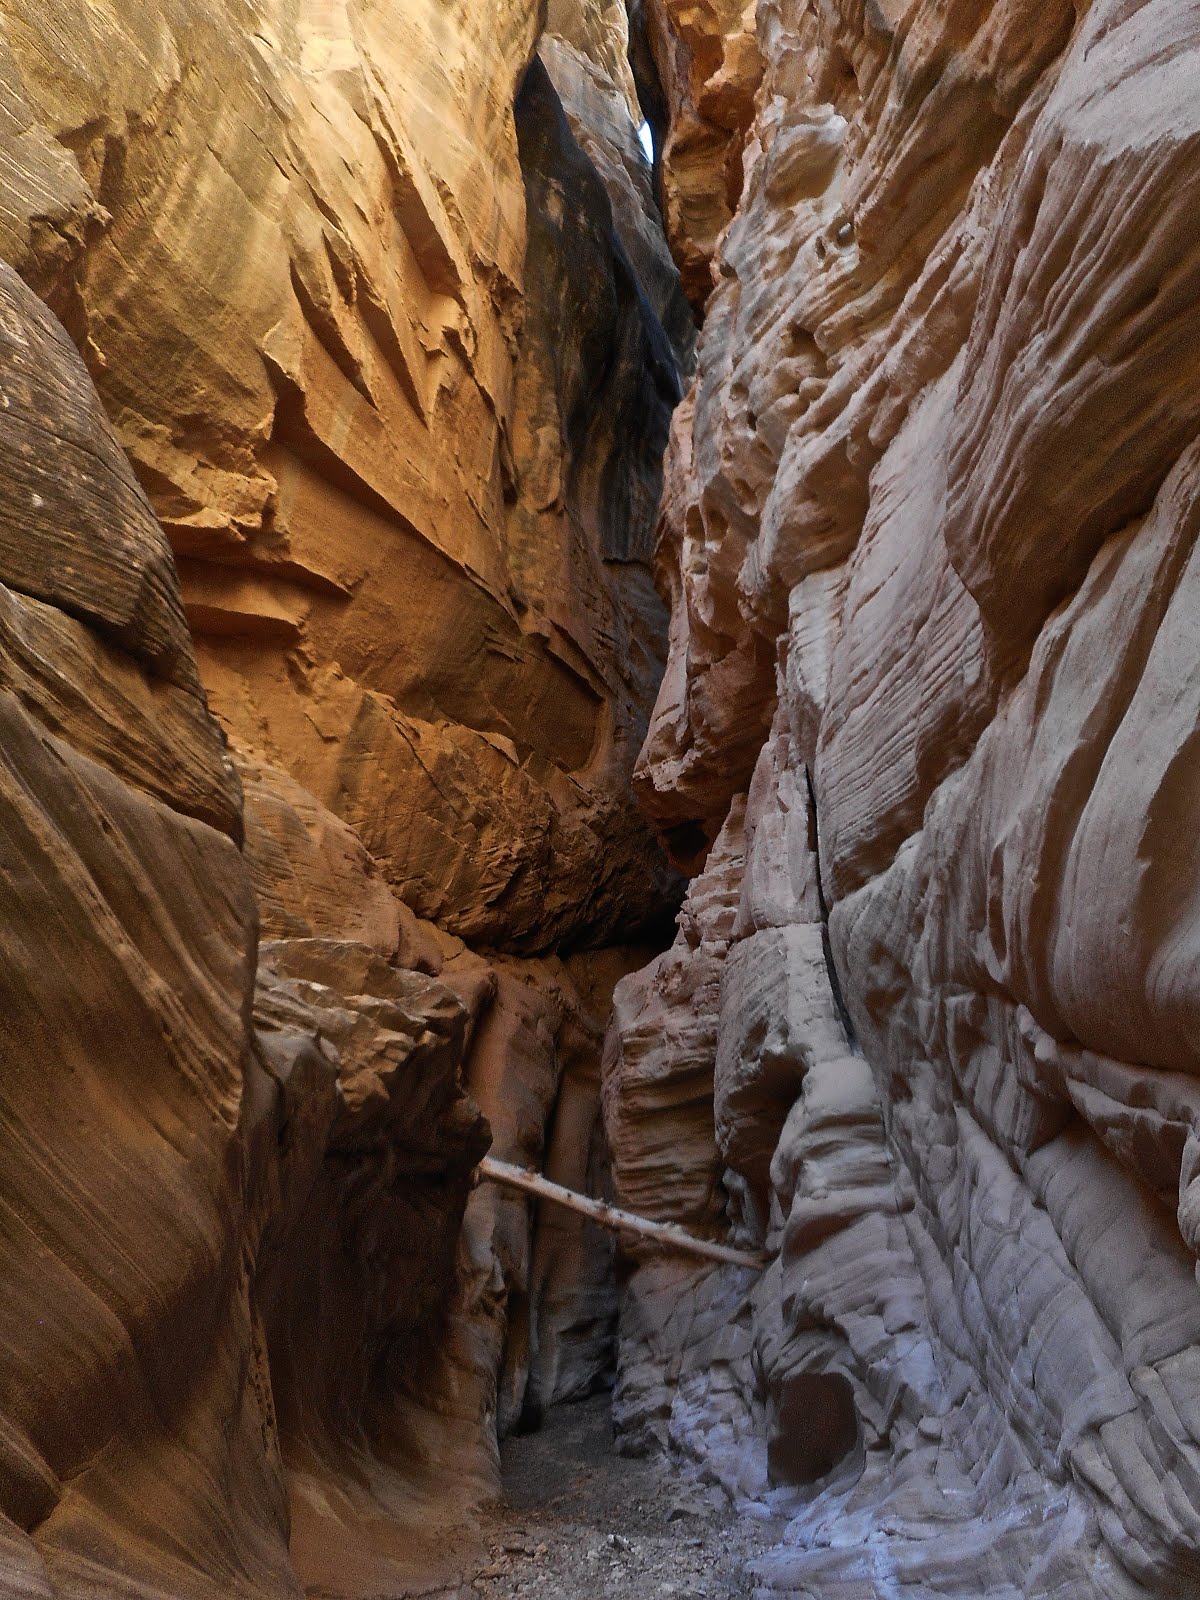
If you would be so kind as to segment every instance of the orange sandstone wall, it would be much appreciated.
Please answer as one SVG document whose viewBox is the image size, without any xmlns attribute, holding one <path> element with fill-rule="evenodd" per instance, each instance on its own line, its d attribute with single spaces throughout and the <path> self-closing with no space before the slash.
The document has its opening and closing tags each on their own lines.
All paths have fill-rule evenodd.
<svg viewBox="0 0 1200 1600">
<path fill-rule="evenodd" d="M 602 1380 L 611 1365 L 615 1301 L 607 1246 L 580 1225 L 533 1228 L 527 1203 L 470 1190 L 470 1170 L 487 1145 L 579 1186 L 608 1181 L 598 1117 L 600 1044 L 613 984 L 659 944 L 681 887 L 632 800 L 629 779 L 661 675 L 666 614 L 649 572 L 662 453 L 695 335 L 640 157 L 624 9 L 598 3 L 549 22 L 535 3 L 177 0 L 156 7 L 0 0 L 0 254 L 8 261 L 0 342 L 0 693 L 7 707 L 0 852 L 5 960 L 0 1153 L 0 1593 L 11 1596 L 366 1594 L 425 1580 L 470 1552 L 460 1524 L 496 1480 L 496 1429 Z"/>
</svg>

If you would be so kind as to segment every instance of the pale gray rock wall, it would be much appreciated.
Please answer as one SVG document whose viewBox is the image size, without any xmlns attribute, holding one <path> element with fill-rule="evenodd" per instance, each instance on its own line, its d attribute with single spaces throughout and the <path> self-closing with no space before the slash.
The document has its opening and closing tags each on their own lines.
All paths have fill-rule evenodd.
<svg viewBox="0 0 1200 1600">
<path fill-rule="evenodd" d="M 799 1494 L 783 1545 L 762 1567 L 764 1593 L 811 1596 L 1186 1596 L 1200 1584 L 1200 1302 L 1196 1279 L 1197 800 L 1200 794 L 1196 571 L 1200 251 L 1196 222 L 1200 24 L 1178 1 L 889 8 L 758 0 L 757 37 L 764 74 L 744 152 L 746 186 L 717 253 L 693 390 L 675 418 L 662 517 L 661 581 L 673 604 L 671 658 L 637 776 L 646 805 L 683 860 L 744 809 L 744 859 L 736 918 L 720 949 L 691 953 L 711 1001 L 704 1010 L 727 1224 L 777 1255 L 750 1301 L 751 1378 L 732 1395 L 718 1363 L 708 1394 L 728 1430 L 754 1414 L 776 1505 Z M 641 1268 L 628 1299 L 625 1359 L 639 1377 L 630 1435 L 650 1420 L 687 1455 L 717 1436 L 710 1411 L 682 1398 L 703 1330 L 646 1333 Z M 640 1026 L 617 1006 L 610 1086 L 618 1194 L 644 1168 L 622 1075 Z M 697 1028 L 686 974 L 658 1033 Z M 666 1103 L 650 1138 L 671 1145 Z"/>
</svg>

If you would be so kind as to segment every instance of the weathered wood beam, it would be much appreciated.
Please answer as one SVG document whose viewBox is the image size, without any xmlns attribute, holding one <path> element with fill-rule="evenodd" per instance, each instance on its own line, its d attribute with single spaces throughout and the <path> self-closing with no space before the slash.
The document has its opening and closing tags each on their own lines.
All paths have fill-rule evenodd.
<svg viewBox="0 0 1200 1600">
<path fill-rule="evenodd" d="M 612 1231 L 637 1235 L 671 1248 L 723 1263 L 760 1271 L 769 1263 L 770 1257 L 765 1252 L 740 1248 L 697 1237 L 678 1224 L 653 1221 L 564 1187 L 535 1172 L 488 1156 L 479 1163 L 481 1177 L 548 1201 L 575 1212 Z"/>
</svg>

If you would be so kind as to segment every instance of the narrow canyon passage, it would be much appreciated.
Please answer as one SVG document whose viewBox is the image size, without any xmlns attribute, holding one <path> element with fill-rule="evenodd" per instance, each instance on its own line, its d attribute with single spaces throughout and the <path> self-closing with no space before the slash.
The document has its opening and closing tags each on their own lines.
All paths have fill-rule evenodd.
<svg viewBox="0 0 1200 1600">
<path fill-rule="evenodd" d="M 1200 5 L 1180 0 L 0 0 L 0 1600 L 651 1600 L 1195 1600 L 1200 1567 Z M 547 1183 L 633 1214 L 649 1226 L 620 1233 L 546 1199 Z"/>
<path fill-rule="evenodd" d="M 482 1553 L 461 1582 L 437 1592 L 437 1600 L 506 1600 L 520 1594 L 546 1600 L 578 1600 L 582 1597 L 627 1596 L 632 1600 L 735 1600 L 751 1596 L 750 1558 L 768 1547 L 779 1521 L 737 1519 L 723 1496 L 697 1487 L 679 1474 L 664 1470 L 662 1459 L 622 1459 L 613 1449 L 610 1399 L 604 1395 L 551 1411 L 539 1433 L 509 1438 L 501 1447 L 503 1501 L 487 1508 L 481 1530 Z"/>
</svg>

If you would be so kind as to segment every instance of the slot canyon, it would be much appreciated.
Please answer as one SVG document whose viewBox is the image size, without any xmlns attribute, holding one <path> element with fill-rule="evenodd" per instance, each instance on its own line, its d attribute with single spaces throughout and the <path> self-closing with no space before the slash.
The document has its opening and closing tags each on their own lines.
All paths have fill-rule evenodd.
<svg viewBox="0 0 1200 1600">
<path fill-rule="evenodd" d="M 1200 4 L 1169 0 L 0 0 L 0 1600 L 651 1600 L 1200 1600 Z M 691 1237 L 685 1249 L 491 1180 L 498 1162 Z"/>
</svg>

